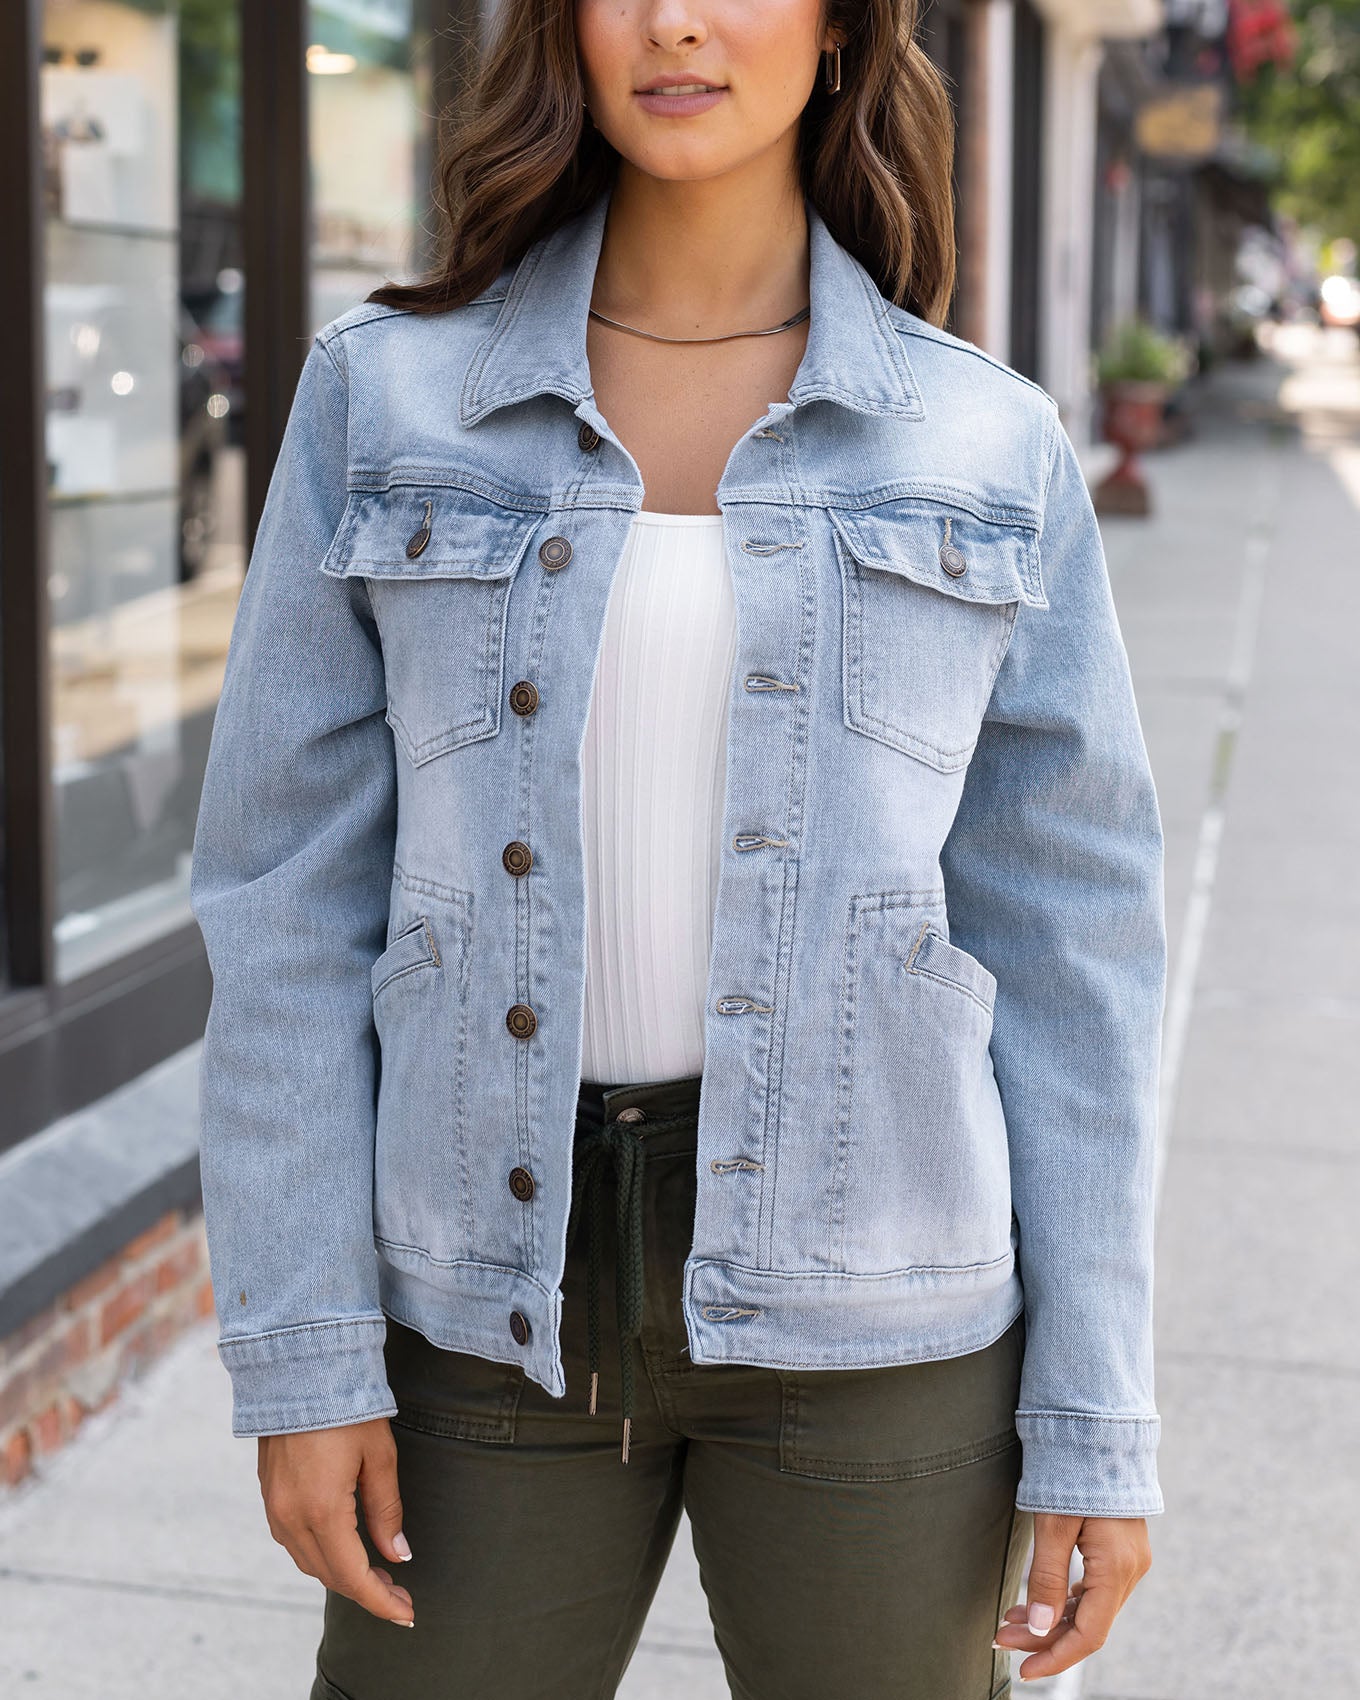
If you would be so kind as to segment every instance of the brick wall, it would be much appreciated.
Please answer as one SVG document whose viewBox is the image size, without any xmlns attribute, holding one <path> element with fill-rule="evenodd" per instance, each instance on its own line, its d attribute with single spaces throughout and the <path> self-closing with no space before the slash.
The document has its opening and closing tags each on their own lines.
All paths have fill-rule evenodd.
<svg viewBox="0 0 1360 1700">
<path fill-rule="evenodd" d="M 141 1374 L 187 1326 L 214 1313 L 202 1209 L 172 1210 L 0 1343 L 0 1493 L 27 1477 L 40 1457 L 56 1450 L 74 1433 L 85 1416 L 112 1403 L 124 1382 Z"/>
</svg>

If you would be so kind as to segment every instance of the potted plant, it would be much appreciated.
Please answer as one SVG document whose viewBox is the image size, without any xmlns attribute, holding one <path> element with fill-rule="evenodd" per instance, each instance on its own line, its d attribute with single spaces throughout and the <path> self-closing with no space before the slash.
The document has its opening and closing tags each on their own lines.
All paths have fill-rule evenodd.
<svg viewBox="0 0 1360 1700">
<path fill-rule="evenodd" d="M 1114 327 L 1096 357 L 1104 437 L 1121 450 L 1121 460 L 1094 493 L 1098 511 L 1146 515 L 1149 510 L 1148 492 L 1137 458 L 1139 452 L 1156 446 L 1161 437 L 1166 405 L 1172 391 L 1188 372 L 1189 358 L 1184 345 L 1137 316 Z"/>
</svg>

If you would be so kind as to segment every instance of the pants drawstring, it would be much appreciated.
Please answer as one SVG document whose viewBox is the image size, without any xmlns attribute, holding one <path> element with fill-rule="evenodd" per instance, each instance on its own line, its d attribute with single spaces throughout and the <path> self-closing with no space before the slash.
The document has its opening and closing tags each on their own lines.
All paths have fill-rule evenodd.
<svg viewBox="0 0 1360 1700">
<path fill-rule="evenodd" d="M 606 1163 L 613 1159 L 617 1180 L 618 1265 L 616 1306 L 623 1417 L 621 1459 L 628 1462 L 634 1383 L 631 1341 L 640 1337 L 643 1314 L 644 1262 L 643 1243 L 644 1147 L 630 1127 L 611 1120 L 586 1132 L 577 1142 L 576 1153 L 579 1184 L 573 1195 L 567 1230 L 567 1247 L 574 1241 L 583 1208 L 588 1219 L 587 1296 L 590 1380 L 589 1412 L 596 1415 L 600 1352 L 599 1288 L 600 1284 L 602 1195 Z"/>
</svg>

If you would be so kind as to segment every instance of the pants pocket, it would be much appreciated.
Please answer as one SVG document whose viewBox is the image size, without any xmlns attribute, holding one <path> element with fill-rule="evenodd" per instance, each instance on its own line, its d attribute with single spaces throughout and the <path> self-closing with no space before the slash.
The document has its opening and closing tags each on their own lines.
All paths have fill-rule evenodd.
<svg viewBox="0 0 1360 1700">
<path fill-rule="evenodd" d="M 1020 1445 L 1015 1423 L 1024 1344 L 1024 1318 L 1022 1312 L 995 1342 L 979 1350 L 951 1358 L 903 1365 L 851 1370 L 777 1370 L 781 1386 L 780 1471 L 830 1480 L 852 1481 L 897 1480 L 952 1470 Z"/>
<path fill-rule="evenodd" d="M 439 1347 L 420 1333 L 388 1317 L 385 1351 L 386 1374 L 399 1410 L 391 1420 L 393 1425 L 436 1436 L 498 1444 L 512 1444 L 515 1437 L 517 1413 L 525 1377 L 521 1365 L 488 1360 L 478 1355 Z"/>
</svg>

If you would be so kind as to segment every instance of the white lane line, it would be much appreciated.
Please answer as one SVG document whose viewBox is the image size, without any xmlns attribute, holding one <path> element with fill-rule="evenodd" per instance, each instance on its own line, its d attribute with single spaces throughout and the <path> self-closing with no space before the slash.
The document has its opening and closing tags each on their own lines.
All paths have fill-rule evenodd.
<svg viewBox="0 0 1360 1700">
<path fill-rule="evenodd" d="M 1154 1195 L 1160 1208 L 1166 1151 L 1175 1115 L 1185 1048 L 1216 883 L 1229 788 L 1244 705 L 1255 664 L 1266 580 L 1266 565 L 1275 527 L 1258 511 L 1247 539 L 1244 570 L 1236 617 L 1233 648 L 1220 699 L 1208 799 L 1201 821 L 1175 968 L 1168 994 L 1164 1021 L 1157 1134 L 1154 1163 Z M 1261 508 L 1273 513 L 1279 480 L 1271 478 Z"/>
</svg>

